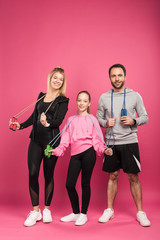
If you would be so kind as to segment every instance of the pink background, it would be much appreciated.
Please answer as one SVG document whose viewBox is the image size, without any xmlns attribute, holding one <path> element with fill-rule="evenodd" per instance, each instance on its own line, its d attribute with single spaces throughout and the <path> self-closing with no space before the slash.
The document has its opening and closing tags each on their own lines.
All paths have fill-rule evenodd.
<svg viewBox="0 0 160 240">
<path fill-rule="evenodd" d="M 37 97 L 40 91 L 46 91 L 48 73 L 55 67 L 59 65 L 65 69 L 67 80 L 67 95 L 70 99 L 69 110 L 66 118 L 62 125 L 63 127 L 68 116 L 75 114 L 76 110 L 75 98 L 79 90 L 88 90 L 92 95 L 91 110 L 95 116 L 100 95 L 111 88 L 108 76 L 108 68 L 115 63 L 123 63 L 127 70 L 126 86 L 139 92 L 143 98 L 145 106 L 149 116 L 149 122 L 145 125 L 140 127 L 138 132 L 142 170 L 140 177 L 143 189 L 143 196 L 144 208 L 147 212 L 151 220 L 156 222 L 152 212 L 156 212 L 160 201 L 159 184 L 159 172 L 160 168 L 159 153 L 159 104 L 157 100 L 159 92 L 159 36 L 160 2 L 156 0 L 137 0 L 133 1 L 125 0 L 114 1 L 104 0 L 30 0 L 26 1 L 16 0 L 0 0 L 0 49 L 1 107 L 1 136 L 0 185 L 0 202 L 2 210 L 6 206 L 11 206 L 12 211 L 16 206 L 21 206 L 23 214 L 21 224 L 31 207 L 30 197 L 28 191 L 28 181 L 27 152 L 31 127 L 22 131 L 13 132 L 8 129 L 9 118 L 34 101 Z M 55 191 L 52 203 L 52 207 L 56 213 L 62 216 L 71 210 L 65 186 L 68 165 L 70 156 L 68 149 L 64 157 L 59 159 L 55 171 Z M 106 206 L 106 198 L 107 174 L 101 171 L 102 165 L 102 158 L 97 158 L 97 162 L 92 179 L 92 197 L 88 215 L 96 211 L 98 218 Z M 134 219 L 136 211 L 129 189 L 129 185 L 126 175 L 121 172 L 119 183 L 119 189 L 114 208 L 121 212 L 125 209 Z M 43 171 L 40 175 L 40 205 L 43 205 L 44 191 Z M 30 116 L 33 109 L 18 119 L 21 123 Z M 78 190 L 81 195 L 80 181 L 78 181 Z M 157 229 L 153 231 L 156 235 Z"/>
</svg>

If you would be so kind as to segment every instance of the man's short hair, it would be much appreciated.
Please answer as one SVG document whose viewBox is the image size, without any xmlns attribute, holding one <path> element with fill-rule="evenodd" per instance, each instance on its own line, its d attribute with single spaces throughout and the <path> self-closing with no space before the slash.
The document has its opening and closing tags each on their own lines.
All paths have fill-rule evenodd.
<svg viewBox="0 0 160 240">
<path fill-rule="evenodd" d="M 126 76 L 126 71 L 125 67 L 121 64 L 116 64 L 112 65 L 109 69 L 109 75 L 110 77 L 110 73 L 112 69 L 113 68 L 122 68 L 123 72 L 124 72 L 124 76 Z"/>
</svg>

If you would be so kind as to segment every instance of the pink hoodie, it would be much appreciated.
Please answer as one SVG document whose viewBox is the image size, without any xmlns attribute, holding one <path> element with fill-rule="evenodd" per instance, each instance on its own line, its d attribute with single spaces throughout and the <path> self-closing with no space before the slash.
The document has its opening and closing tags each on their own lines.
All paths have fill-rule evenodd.
<svg viewBox="0 0 160 240">
<path fill-rule="evenodd" d="M 72 121 L 68 127 L 63 134 L 61 140 L 60 145 L 56 148 L 55 149 L 55 155 L 58 156 L 63 156 L 65 151 L 67 147 L 71 144 L 71 155 L 75 155 L 85 151 L 86 150 L 93 146 L 95 150 L 98 154 L 99 155 L 103 154 L 106 147 L 102 141 L 97 131 L 97 130 L 98 129 L 102 136 L 103 136 L 101 129 L 97 120 L 93 115 L 90 115 L 94 122 L 97 128 L 96 129 L 88 114 L 86 115 L 82 115 L 78 114 Z M 73 116 L 69 117 L 67 122 L 68 124 L 73 117 Z"/>
</svg>

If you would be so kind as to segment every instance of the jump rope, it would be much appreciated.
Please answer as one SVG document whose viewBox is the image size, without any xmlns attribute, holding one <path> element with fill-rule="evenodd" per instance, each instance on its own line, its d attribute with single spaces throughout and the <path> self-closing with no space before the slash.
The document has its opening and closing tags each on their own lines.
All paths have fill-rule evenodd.
<svg viewBox="0 0 160 240">
<path fill-rule="evenodd" d="M 113 129 L 113 125 L 110 129 L 110 133 L 107 145 L 107 147 L 112 148 L 114 147 L 115 143 L 115 138 Z M 126 88 L 124 88 L 124 96 L 123 105 L 121 111 L 121 117 L 123 116 L 127 116 L 127 111 L 125 102 L 126 94 Z M 114 91 L 112 88 L 111 95 L 111 118 L 115 117 L 114 116 L 113 111 L 113 95 Z M 111 147 L 110 145 L 110 141 L 112 137 L 113 141 L 113 143 Z"/>
<path fill-rule="evenodd" d="M 45 155 L 46 156 L 49 158 L 50 158 L 51 154 L 49 151 L 53 149 L 53 147 L 58 140 L 63 134 L 65 130 L 66 130 L 73 120 L 78 114 L 75 114 L 72 119 L 68 122 L 62 130 L 49 142 L 46 148 Z M 115 143 L 115 139 L 113 129 L 113 127 L 111 127 L 109 138 L 107 142 L 107 144 L 104 140 L 103 137 L 95 124 L 93 119 L 92 118 L 90 114 L 87 115 L 90 117 L 90 118 L 101 139 L 104 144 L 107 148 L 113 148 Z M 127 116 L 127 109 L 125 107 L 126 90 L 126 88 L 125 87 L 124 92 L 124 98 L 123 105 L 121 111 L 121 116 Z M 111 118 L 113 118 L 113 90 L 112 88 L 111 95 Z M 113 138 L 113 142 L 112 146 L 110 146 L 110 142 L 111 138 Z"/>
<path fill-rule="evenodd" d="M 78 114 L 77 114 L 73 116 L 73 117 L 65 126 L 48 144 L 46 148 L 45 156 L 46 155 L 49 159 L 51 155 L 51 153 L 49 151 L 53 149 L 53 147 L 60 137 L 61 137 L 65 130 L 66 130 L 73 120 Z M 16 131 L 16 127 L 18 127 L 14 123 L 18 122 L 18 118 L 31 108 L 31 107 L 37 103 L 43 98 L 47 95 L 45 93 L 43 96 L 39 98 L 39 99 L 28 106 L 12 117 L 11 122 L 13 123 L 10 125 L 10 129 L 14 131 Z M 106 144 L 103 138 L 103 137 L 95 124 L 90 114 L 88 114 L 91 120 L 99 135 L 102 141 L 107 148 L 113 148 L 115 143 L 115 138 L 113 130 L 113 127 L 110 128 L 110 133 L 109 138 Z M 121 110 L 121 116 L 127 116 L 127 110 L 125 106 L 126 91 L 126 87 L 124 90 L 124 97 L 123 106 Z M 113 90 L 112 88 L 111 95 L 111 118 L 113 118 Z M 47 113 L 52 104 L 53 104 L 54 100 L 53 100 L 48 107 L 44 113 L 45 114 Z M 110 142 L 111 138 L 113 139 L 113 143 L 112 146 L 110 146 Z"/>
<path fill-rule="evenodd" d="M 39 98 L 39 99 L 28 106 L 12 117 L 11 120 L 12 124 L 10 125 L 10 129 L 14 131 L 16 131 L 16 129 L 17 125 L 13 123 L 19 122 L 18 121 L 18 118 L 31 108 L 33 106 L 37 103 L 43 98 L 47 95 L 45 93 L 43 96 Z M 48 107 L 44 113 L 45 114 L 47 113 L 52 104 L 53 104 L 54 100 L 53 100 Z"/>
</svg>

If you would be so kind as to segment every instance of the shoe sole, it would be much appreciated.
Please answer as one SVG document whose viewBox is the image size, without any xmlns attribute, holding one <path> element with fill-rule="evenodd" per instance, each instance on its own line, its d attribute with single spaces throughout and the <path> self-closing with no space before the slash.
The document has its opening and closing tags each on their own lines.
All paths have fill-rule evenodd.
<svg viewBox="0 0 160 240">
<path fill-rule="evenodd" d="M 109 221 L 114 218 L 114 215 L 110 217 L 107 221 L 99 220 L 97 221 L 100 223 L 105 223 Z"/>
<path fill-rule="evenodd" d="M 81 224 L 76 224 L 75 222 L 75 226 L 84 226 L 82 225 L 86 224 L 87 220 L 85 223 Z"/>
<path fill-rule="evenodd" d="M 72 220 L 63 220 L 63 218 L 60 219 L 60 221 L 65 222 L 75 222 L 76 221 L 78 217 L 76 219 Z"/>
<path fill-rule="evenodd" d="M 50 223 L 54 220 L 49 220 L 49 221 L 42 220 L 44 224 L 45 223 Z"/>
<path fill-rule="evenodd" d="M 42 220 L 42 216 L 41 215 L 38 219 L 37 217 L 37 221 L 41 221 Z"/>
<path fill-rule="evenodd" d="M 24 223 L 25 228 L 26 227 L 30 227 L 35 225 L 36 223 L 37 222 L 42 220 L 42 216 L 40 216 L 36 221 L 35 223 L 31 225 L 27 225 Z"/>
<path fill-rule="evenodd" d="M 61 222 L 75 222 L 77 220 L 68 220 L 68 221 L 60 219 Z"/>
<path fill-rule="evenodd" d="M 150 227 L 151 226 L 151 222 L 149 225 L 142 225 L 138 219 L 136 219 L 141 226 L 144 227 Z"/>
</svg>

